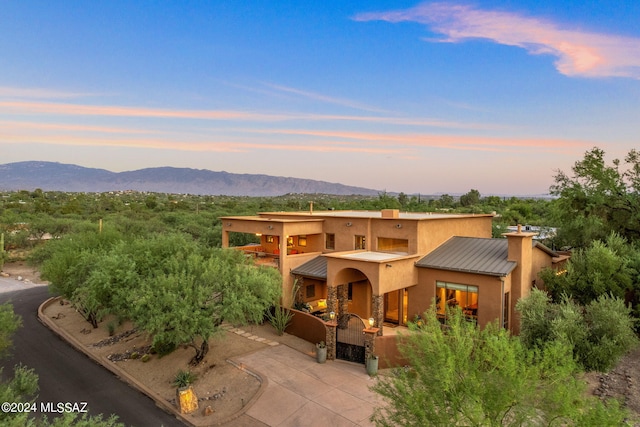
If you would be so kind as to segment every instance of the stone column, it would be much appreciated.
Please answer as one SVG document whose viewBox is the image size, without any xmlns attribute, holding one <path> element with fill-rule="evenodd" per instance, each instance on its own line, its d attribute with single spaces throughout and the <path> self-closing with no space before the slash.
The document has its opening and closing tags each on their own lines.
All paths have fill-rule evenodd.
<svg viewBox="0 0 640 427">
<path fill-rule="evenodd" d="M 365 361 L 375 354 L 375 337 L 380 332 L 380 328 L 371 327 L 363 330 L 365 337 L 364 341 L 365 353 Z"/>
<path fill-rule="evenodd" d="M 302 304 L 304 300 L 304 278 L 301 276 L 294 276 L 293 289 L 295 293 L 293 296 L 293 305 Z"/>
<path fill-rule="evenodd" d="M 326 340 L 325 340 L 327 347 L 327 360 L 336 360 L 336 355 L 337 337 L 336 332 L 337 322 L 334 320 L 331 321 L 325 322 L 326 332 Z"/>
<path fill-rule="evenodd" d="M 378 336 L 383 336 L 384 308 L 384 300 L 383 296 L 379 295 L 372 295 L 372 312 L 371 317 L 375 318 L 374 319 L 374 324 Z"/>
<path fill-rule="evenodd" d="M 348 285 L 342 284 L 337 286 L 337 303 L 336 318 L 341 329 L 347 328 L 349 318 L 348 303 Z"/>
<path fill-rule="evenodd" d="M 334 311 L 332 312 L 338 313 L 338 301 L 337 290 L 335 286 L 328 286 L 327 293 L 327 311 L 330 312 Z"/>
</svg>

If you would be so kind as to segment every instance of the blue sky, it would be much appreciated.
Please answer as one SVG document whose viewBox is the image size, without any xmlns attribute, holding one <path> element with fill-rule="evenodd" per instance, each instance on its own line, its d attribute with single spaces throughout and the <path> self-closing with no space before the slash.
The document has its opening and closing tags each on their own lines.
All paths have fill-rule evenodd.
<svg viewBox="0 0 640 427">
<path fill-rule="evenodd" d="M 566 171 L 592 147 L 602 148 L 612 160 L 637 147 L 640 133 L 640 2 L 634 0 L 601 2 L 567 1 L 486 1 L 464 2 L 354 1 L 196 1 L 168 2 L 112 1 L 73 2 L 0 0 L 0 163 L 33 160 L 53 161 L 120 171 L 159 166 L 169 166 L 310 178 L 403 193 L 462 193 L 474 188 L 482 194 L 546 194 L 556 169 Z"/>
</svg>

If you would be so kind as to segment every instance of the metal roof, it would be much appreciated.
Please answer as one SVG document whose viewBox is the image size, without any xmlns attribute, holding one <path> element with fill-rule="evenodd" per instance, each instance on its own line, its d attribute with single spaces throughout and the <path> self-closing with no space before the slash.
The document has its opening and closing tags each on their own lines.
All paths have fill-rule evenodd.
<svg viewBox="0 0 640 427">
<path fill-rule="evenodd" d="M 302 264 L 291 271 L 291 273 L 297 275 L 305 277 L 327 280 L 327 259 L 323 256 L 318 256 Z"/>
<path fill-rule="evenodd" d="M 518 264 L 514 261 L 508 261 L 508 239 L 475 238 L 465 237 L 453 237 L 432 252 L 416 262 L 416 267 L 421 267 L 464 272 L 496 276 L 507 276 Z"/>
</svg>

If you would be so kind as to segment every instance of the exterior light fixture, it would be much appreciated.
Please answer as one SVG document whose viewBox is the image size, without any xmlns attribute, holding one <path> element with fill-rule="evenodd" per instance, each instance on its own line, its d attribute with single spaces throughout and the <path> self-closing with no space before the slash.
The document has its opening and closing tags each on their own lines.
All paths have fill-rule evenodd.
<svg viewBox="0 0 640 427">
<path fill-rule="evenodd" d="M 370 317 L 368 320 L 369 326 L 372 327 L 373 327 L 375 321 L 373 317 Z"/>
<path fill-rule="evenodd" d="M 229 222 L 227 222 L 226 225 L 228 227 L 230 227 L 232 224 Z"/>
<path fill-rule="evenodd" d="M 351 227 L 352 226 L 352 222 L 347 222 L 346 225 L 347 227 Z"/>
<path fill-rule="evenodd" d="M 334 321 L 333 320 L 335 319 L 335 312 L 333 311 L 332 310 L 329 314 L 330 320 Z"/>
<path fill-rule="evenodd" d="M 398 224 L 395 226 L 397 229 L 401 229 L 402 228 L 402 224 Z"/>
<path fill-rule="evenodd" d="M 268 227 L 269 230 L 272 230 L 273 228 L 272 224 L 271 226 L 270 224 Z"/>
</svg>

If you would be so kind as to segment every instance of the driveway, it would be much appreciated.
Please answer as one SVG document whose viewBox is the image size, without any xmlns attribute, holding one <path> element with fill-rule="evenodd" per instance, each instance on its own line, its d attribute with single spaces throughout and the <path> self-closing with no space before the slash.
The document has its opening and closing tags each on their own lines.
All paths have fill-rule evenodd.
<svg viewBox="0 0 640 427">
<path fill-rule="evenodd" d="M 131 388 L 104 368 L 98 365 L 63 341 L 37 320 L 37 311 L 40 304 L 50 296 L 46 286 L 34 285 L 6 278 L 0 278 L 0 289 L 9 291 L 0 294 L 0 303 L 11 301 L 17 314 L 22 316 L 23 325 L 13 337 L 14 346 L 10 356 L 0 360 L 0 364 L 4 369 L 4 374 L 10 374 L 16 364 L 21 363 L 35 370 L 39 377 L 40 389 L 36 404 L 54 402 L 87 403 L 86 407 L 91 415 L 103 414 L 108 415 L 114 413 L 128 426 L 144 427 L 149 426 L 185 426 L 180 421 L 159 409 L 151 399 Z M 58 414 L 48 413 L 49 418 Z M 16 287 L 23 290 L 10 291 Z"/>
<path fill-rule="evenodd" d="M 268 426 L 279 427 L 330 426 L 334 427 L 373 426 L 369 419 L 375 407 L 382 400 L 368 388 L 376 381 L 366 374 L 364 366 L 341 361 L 328 361 L 324 364 L 317 363 L 314 358 L 284 345 L 279 345 L 234 359 L 269 380 L 266 390 L 254 404 L 247 410 L 246 414 Z"/>
</svg>

